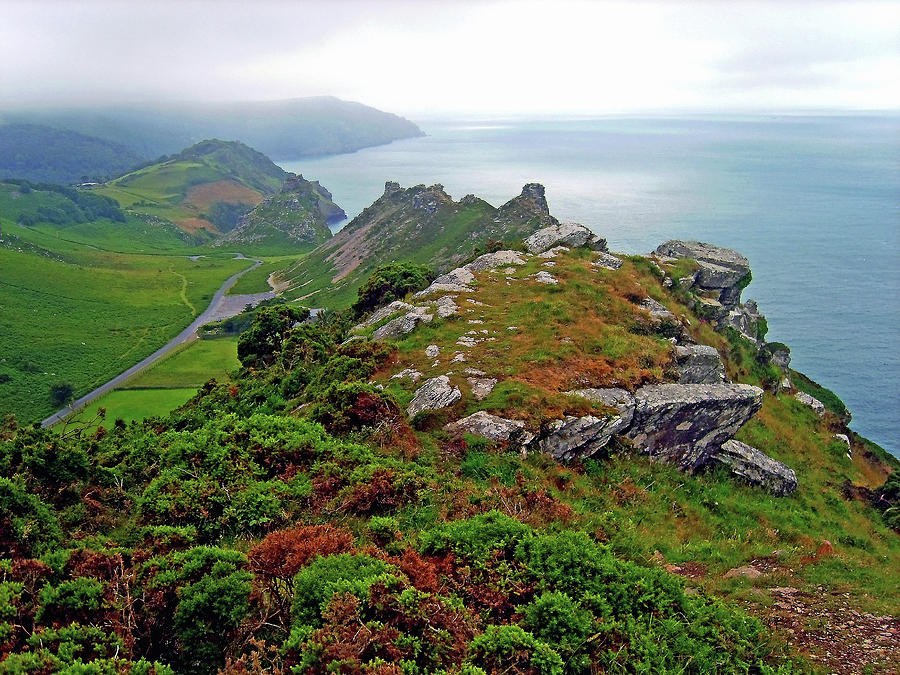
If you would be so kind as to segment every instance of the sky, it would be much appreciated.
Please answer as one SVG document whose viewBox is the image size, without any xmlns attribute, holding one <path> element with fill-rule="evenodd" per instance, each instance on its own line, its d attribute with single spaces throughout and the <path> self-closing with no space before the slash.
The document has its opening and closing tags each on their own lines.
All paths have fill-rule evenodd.
<svg viewBox="0 0 900 675">
<path fill-rule="evenodd" d="M 270 100 L 329 94 L 411 116 L 452 114 L 581 115 L 690 110 L 712 111 L 900 110 L 900 2 L 712 1 L 699 2 L 469 1 L 390 0 L 266 1 L 181 1 L 0 0 L 0 104 L 4 107 L 186 101 Z"/>
</svg>

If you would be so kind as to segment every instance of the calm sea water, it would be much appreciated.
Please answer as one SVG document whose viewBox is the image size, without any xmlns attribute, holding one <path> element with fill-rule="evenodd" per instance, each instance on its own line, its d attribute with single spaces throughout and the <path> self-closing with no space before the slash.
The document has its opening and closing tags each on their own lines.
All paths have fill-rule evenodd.
<svg viewBox="0 0 900 675">
<path fill-rule="evenodd" d="M 321 181 L 351 218 L 382 194 L 385 180 L 397 180 L 403 185 L 442 183 L 454 199 L 473 192 L 497 206 L 516 195 L 527 181 L 545 184 L 552 214 L 563 220 L 580 221 L 608 240 L 611 251 L 645 253 L 669 238 L 698 239 L 737 249 L 749 258 L 755 278 L 743 297 L 756 299 L 769 320 L 769 340 L 786 342 L 792 349 L 792 365 L 838 393 L 854 414 L 853 429 L 900 455 L 900 116 L 807 117 L 789 116 L 704 119 L 610 119 L 563 121 L 420 122 L 428 136 L 349 154 L 281 164 L 287 169 Z"/>
</svg>

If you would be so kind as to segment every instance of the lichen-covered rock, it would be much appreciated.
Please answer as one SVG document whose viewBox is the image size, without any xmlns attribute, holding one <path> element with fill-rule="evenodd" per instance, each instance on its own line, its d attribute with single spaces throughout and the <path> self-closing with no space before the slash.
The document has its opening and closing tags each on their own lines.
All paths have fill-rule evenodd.
<svg viewBox="0 0 900 675">
<path fill-rule="evenodd" d="M 682 384 L 714 384 L 723 382 L 725 378 L 725 368 L 720 356 L 715 348 L 705 345 L 687 345 L 675 347 L 676 362 L 679 373 L 678 382 Z"/>
<path fill-rule="evenodd" d="M 553 285 L 558 284 L 558 279 L 545 270 L 542 270 L 531 276 L 536 282 L 546 284 Z"/>
<path fill-rule="evenodd" d="M 620 269 L 623 263 L 621 259 L 604 251 L 598 251 L 595 261 L 592 263 L 595 268 L 602 268 L 614 271 Z"/>
<path fill-rule="evenodd" d="M 794 394 L 794 397 L 803 404 L 809 407 L 819 416 L 824 416 L 826 409 L 822 402 L 805 392 L 799 391 Z"/>
<path fill-rule="evenodd" d="M 401 301 L 394 301 L 378 309 L 369 316 L 360 326 L 366 327 L 374 325 L 389 317 L 401 312 L 407 312 L 414 309 L 414 305 Z"/>
<path fill-rule="evenodd" d="M 628 434 L 637 448 L 654 458 L 676 465 L 685 470 L 692 471 L 708 462 L 711 455 L 726 441 L 731 439 L 738 429 L 762 407 L 763 391 L 758 387 L 742 384 L 661 384 L 642 387 L 635 392 L 636 405 L 633 422 Z"/>
<path fill-rule="evenodd" d="M 524 422 L 499 417 L 483 411 L 479 411 L 445 426 L 446 430 L 452 432 L 464 432 L 483 437 L 494 441 L 505 442 L 518 446 L 524 446 L 531 442 L 534 436 L 526 430 Z"/>
<path fill-rule="evenodd" d="M 744 443 L 732 439 L 727 441 L 710 456 L 712 461 L 727 466 L 735 476 L 751 484 L 759 486 L 777 496 L 785 496 L 794 492 L 798 485 L 795 473 L 791 468 L 767 455 L 761 451 Z"/>
<path fill-rule="evenodd" d="M 415 394 L 407 409 L 408 418 L 412 419 L 421 412 L 428 410 L 437 410 L 449 407 L 461 399 L 462 395 L 460 389 L 451 385 L 449 379 L 445 374 L 425 381 Z"/>
<path fill-rule="evenodd" d="M 414 297 L 418 298 L 423 297 L 439 292 L 448 293 L 470 292 L 474 289 L 470 286 L 475 280 L 475 276 L 471 271 L 462 267 L 458 267 L 438 277 L 425 289 L 416 293 Z"/>
<path fill-rule="evenodd" d="M 439 346 L 434 344 L 426 346 L 425 353 L 426 357 L 433 359 L 440 355 L 441 350 Z"/>
<path fill-rule="evenodd" d="M 493 390 L 497 383 L 497 379 L 493 378 L 479 377 L 470 377 L 466 379 L 470 386 L 472 393 L 476 400 L 480 401 L 487 397 Z"/>
<path fill-rule="evenodd" d="M 599 417 L 591 415 L 581 417 L 567 416 L 562 420 L 556 420 L 547 425 L 543 431 L 539 444 L 541 451 L 554 457 L 557 461 L 566 462 L 576 459 L 590 457 L 606 446 L 612 437 L 623 432 L 629 424 L 619 415 L 607 417 Z"/>
<path fill-rule="evenodd" d="M 557 246 L 540 253 L 538 257 L 542 259 L 549 260 L 556 257 L 559 253 L 566 252 L 570 250 L 570 248 L 566 246 Z"/>
<path fill-rule="evenodd" d="M 525 261 L 520 252 L 509 250 L 502 250 L 482 255 L 464 266 L 464 269 L 474 272 L 496 269 L 500 267 L 511 265 L 524 265 Z"/>
<path fill-rule="evenodd" d="M 418 371 L 413 369 L 407 368 L 392 376 L 390 379 L 404 379 L 409 378 L 413 383 L 417 382 L 421 378 L 423 374 Z"/>
<path fill-rule="evenodd" d="M 642 301 L 639 307 L 648 312 L 654 319 L 663 320 L 676 320 L 675 315 L 659 302 L 652 298 L 648 297 Z"/>
<path fill-rule="evenodd" d="M 574 223 L 563 223 L 541 229 L 525 239 L 525 246 L 530 253 L 539 254 L 557 246 L 580 247 L 587 246 L 595 250 L 606 251 L 606 240 L 597 236 L 593 232 L 583 225 Z"/>
<path fill-rule="evenodd" d="M 454 296 L 447 295 L 440 298 L 434 303 L 436 308 L 436 313 L 439 318 L 446 318 L 459 314 L 459 308 L 454 299 Z"/>
<path fill-rule="evenodd" d="M 429 323 L 434 319 L 433 315 L 428 313 L 427 308 L 416 307 L 407 313 L 388 322 L 374 331 L 373 335 L 373 339 L 377 340 L 400 337 L 411 332 L 421 322 Z"/>
<path fill-rule="evenodd" d="M 693 241 L 670 240 L 657 247 L 655 254 L 664 258 L 689 258 L 698 262 L 699 268 L 693 283 L 702 290 L 715 291 L 721 304 L 730 310 L 740 304 L 740 294 L 749 279 L 750 269 L 748 260 L 736 251 L 706 243 Z"/>
</svg>

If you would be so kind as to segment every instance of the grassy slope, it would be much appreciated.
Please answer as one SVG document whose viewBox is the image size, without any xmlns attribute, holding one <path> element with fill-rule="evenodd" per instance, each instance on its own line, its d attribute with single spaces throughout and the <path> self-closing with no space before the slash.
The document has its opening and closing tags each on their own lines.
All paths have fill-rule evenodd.
<svg viewBox="0 0 900 675">
<path fill-rule="evenodd" d="M 4 219 L 2 225 L 6 246 L 0 249 L 0 266 L 3 270 L 3 324 L 0 328 L 4 349 L 0 370 L 11 378 L 0 386 L 0 406 L 3 412 L 13 412 L 23 420 L 38 419 L 55 410 L 48 394 L 51 383 L 67 380 L 75 385 L 76 396 L 86 393 L 166 343 L 207 306 L 217 288 L 227 277 L 251 263 L 232 260 L 230 254 L 216 253 L 193 262 L 187 258 L 185 244 L 173 228 L 150 226 L 134 218 L 123 224 L 103 221 L 58 227 L 45 223 L 27 229 Z"/>
<path fill-rule="evenodd" d="M 900 569 L 900 539 L 869 506 L 840 497 L 843 481 L 872 488 L 884 482 L 887 467 L 867 454 L 863 440 L 855 439 L 853 460 L 833 437 L 833 418 L 820 419 L 789 395 L 766 395 L 762 410 L 737 436 L 795 469 L 801 487 L 795 495 L 780 500 L 719 473 L 690 476 L 623 450 L 609 458 L 566 467 L 537 454 L 523 462 L 519 454 L 485 450 L 483 441 L 471 447 L 457 470 L 475 482 L 468 499 L 515 484 L 518 471 L 528 483 L 546 487 L 555 498 L 574 507 L 580 526 L 602 534 L 617 551 L 630 558 L 650 562 L 658 550 L 669 563 L 695 562 L 710 573 L 698 585 L 748 603 L 762 603 L 757 589 L 778 586 L 812 588 L 819 584 L 851 594 L 860 607 L 886 613 L 900 606 L 900 579 L 887 571 Z M 463 393 L 463 400 L 452 409 L 450 419 L 481 409 L 524 420 L 532 426 L 564 414 L 586 414 L 586 404 L 558 393 L 574 386 L 637 386 L 640 382 L 664 378 L 669 349 L 664 339 L 625 330 L 639 314 L 626 299 L 627 294 L 651 295 L 691 321 L 694 337 L 729 355 L 728 342 L 665 290 L 646 265 L 633 258 L 617 272 L 589 268 L 586 253 L 576 252 L 560 257 L 551 272 L 564 283 L 550 287 L 526 281 L 507 282 L 501 274 L 483 274 L 476 293 L 459 296 L 462 317 L 424 324 L 398 342 L 398 359 L 378 377 L 404 406 L 417 387 L 408 380 L 389 380 L 390 375 L 410 366 L 431 377 L 451 371 L 451 380 Z M 777 571 L 756 581 L 723 578 L 727 570 L 770 555 L 780 550 Z M 480 368 L 500 380 L 493 393 L 480 403 L 470 396 L 464 367 Z M 497 339 L 467 350 L 454 345 L 458 336 L 471 329 L 484 330 Z M 756 383 L 753 376 L 729 359 L 728 372 L 737 381 Z M 835 556 L 808 560 L 823 539 L 834 544 Z M 442 347 L 437 368 L 423 354 L 428 344 Z M 514 275 L 518 280 L 540 268 L 534 258 Z M 443 444 L 444 431 L 420 436 L 427 443 Z M 466 363 L 449 364 L 455 352 L 466 352 Z M 466 302 L 467 298 L 485 303 L 485 307 Z"/>
<path fill-rule="evenodd" d="M 189 343 L 128 382 L 122 387 L 97 400 L 78 415 L 78 420 L 92 420 L 100 407 L 106 410 L 106 425 L 118 418 L 128 422 L 148 417 L 164 415 L 189 400 L 199 387 L 211 379 L 223 380 L 230 371 L 240 367 L 236 352 L 237 338 L 218 338 L 199 340 Z"/>
<path fill-rule="evenodd" d="M 379 265 L 396 260 L 405 260 L 422 264 L 435 265 L 436 261 L 445 261 L 452 254 L 461 254 L 465 257 L 472 254 L 483 222 L 492 216 L 496 210 L 486 202 L 480 201 L 473 204 L 460 206 L 458 212 L 450 213 L 440 228 L 431 228 L 426 231 L 416 232 L 416 246 L 410 246 L 406 239 L 394 240 L 375 254 L 370 250 L 366 251 L 367 258 L 348 275 L 337 282 L 333 283 L 335 272 L 333 264 L 328 260 L 331 250 L 327 244 L 279 275 L 279 280 L 288 284 L 290 297 L 309 298 L 308 302 L 314 306 L 341 309 L 347 307 L 355 301 L 357 289 Z"/>
</svg>

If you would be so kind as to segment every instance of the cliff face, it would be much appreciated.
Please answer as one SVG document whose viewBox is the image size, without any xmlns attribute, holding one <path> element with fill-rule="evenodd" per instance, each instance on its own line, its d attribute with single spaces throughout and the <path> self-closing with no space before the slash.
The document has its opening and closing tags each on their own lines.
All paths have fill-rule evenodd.
<svg viewBox="0 0 900 675">
<path fill-rule="evenodd" d="M 375 267 L 389 261 L 404 260 L 431 265 L 439 271 L 447 270 L 464 261 L 493 240 L 501 240 L 508 244 L 522 239 L 542 227 L 559 223 L 550 215 L 542 185 L 527 184 L 520 195 L 498 208 L 473 195 L 454 201 L 440 185 L 420 185 L 404 189 L 396 182 L 387 182 L 383 195 L 325 244 L 283 274 L 281 278 L 293 288 L 303 288 L 303 295 L 315 304 L 337 306 L 350 303 L 357 288 Z"/>
<path fill-rule="evenodd" d="M 301 176 L 288 178 L 279 192 L 265 200 L 241 218 L 236 228 L 220 239 L 215 245 L 246 244 L 257 250 L 261 247 L 288 252 L 310 250 L 331 238 L 332 234 L 328 225 L 346 218 L 344 211 L 332 201 L 332 194 L 316 181 L 308 181 Z"/>
</svg>

